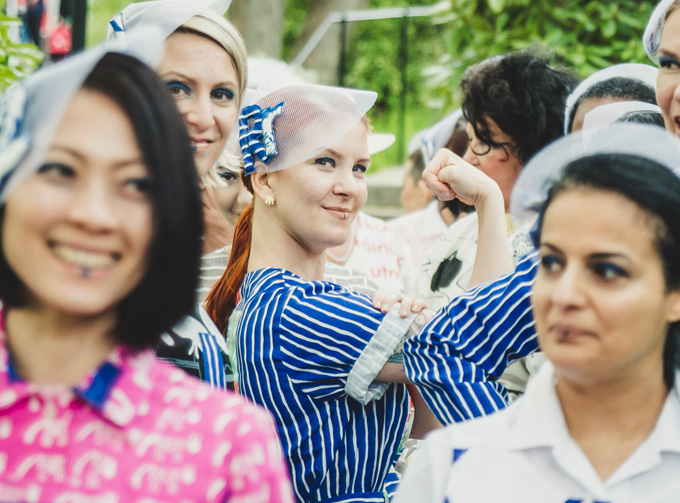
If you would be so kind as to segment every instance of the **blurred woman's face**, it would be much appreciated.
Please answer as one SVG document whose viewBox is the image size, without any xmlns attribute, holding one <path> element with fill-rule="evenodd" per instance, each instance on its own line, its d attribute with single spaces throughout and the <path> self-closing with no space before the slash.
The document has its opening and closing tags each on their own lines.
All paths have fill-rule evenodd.
<svg viewBox="0 0 680 503">
<path fill-rule="evenodd" d="M 149 196 L 149 175 L 129 120 L 116 103 L 98 92 L 81 90 L 70 104 L 45 156 L 44 162 L 37 172 L 17 187 L 6 200 L 2 232 L 3 253 L 9 265 L 24 285 L 28 306 L 51 309 L 71 315 L 92 316 L 115 313 L 118 303 L 138 285 L 147 269 L 147 259 L 152 233 L 152 206 Z"/>
<path fill-rule="evenodd" d="M 662 261 L 656 248 L 655 226 L 650 216 L 629 200 L 617 194 L 591 189 L 571 189 L 556 196 L 546 211 L 542 226 L 540 248 L 541 263 L 533 291 L 533 305 L 540 346 L 555 366 L 558 375 L 573 382 L 584 383 L 620 381 L 652 376 L 661 379 L 663 349 L 669 323 L 680 318 L 680 292 L 667 292 Z"/>
<path fill-rule="evenodd" d="M 352 223 L 367 200 L 367 187 L 365 179 L 365 173 L 370 163 L 366 126 L 361 120 L 345 136 L 330 148 L 311 159 L 293 167 L 269 174 L 269 183 L 276 201 L 275 205 L 268 208 L 280 227 L 297 242 L 307 249 L 317 253 L 345 243 L 349 237 Z"/>
<path fill-rule="evenodd" d="M 231 58 L 224 48 L 208 38 L 197 34 L 176 32 L 167 38 L 164 57 L 157 71 L 166 83 L 184 119 L 194 152 L 194 159 L 200 177 L 206 173 L 217 161 L 224 149 L 229 136 L 236 123 L 238 111 L 236 103 L 239 91 L 237 74 Z"/>
<path fill-rule="evenodd" d="M 227 170 L 219 171 L 218 175 L 224 183 L 224 185 L 212 187 L 215 195 L 216 201 L 225 219 L 233 226 L 235 226 L 241 213 L 252 201 L 252 195 L 244 186 L 239 175 Z"/>
<path fill-rule="evenodd" d="M 666 129 L 676 135 L 680 137 L 680 9 L 675 9 L 668 15 L 663 29 L 658 53 L 660 65 L 657 81 L 656 97 L 663 114 Z"/>
<path fill-rule="evenodd" d="M 503 147 L 495 147 L 482 143 L 477 137 L 471 124 L 467 125 L 469 144 L 463 159 L 479 169 L 492 179 L 499 185 L 504 198 L 506 211 L 509 211 L 510 198 L 514 185 L 518 178 L 523 166 L 517 155 L 517 150 L 513 140 L 499 128 L 493 119 L 487 118 L 492 140 L 496 143 L 505 145 Z"/>
</svg>

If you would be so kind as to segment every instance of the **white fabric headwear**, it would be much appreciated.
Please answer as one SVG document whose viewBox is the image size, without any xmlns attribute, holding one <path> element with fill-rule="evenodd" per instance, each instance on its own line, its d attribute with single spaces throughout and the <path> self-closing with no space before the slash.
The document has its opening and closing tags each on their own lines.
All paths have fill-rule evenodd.
<svg viewBox="0 0 680 503">
<path fill-rule="evenodd" d="M 66 59 L 61 62 L 45 67 L 12 87 L 0 98 L 0 204 L 4 201 L 8 193 L 18 184 L 32 174 L 40 165 L 65 112 L 70 102 L 85 80 L 105 54 L 112 52 L 120 52 L 137 58 L 142 61 L 148 61 L 163 45 L 163 38 L 160 31 L 154 27 L 148 27 L 135 33 L 127 50 L 121 50 L 116 46 L 106 43 Z"/>
<path fill-rule="evenodd" d="M 368 141 L 369 152 L 370 156 L 372 156 L 385 150 L 392 146 L 396 140 L 396 136 L 391 133 L 378 133 L 370 132 L 367 139 Z"/>
<path fill-rule="evenodd" d="M 583 130 L 591 130 L 592 128 L 601 127 L 613 123 L 628 113 L 649 111 L 661 114 L 662 112 L 659 106 L 644 102 L 636 101 L 624 101 L 605 104 L 597 107 L 593 109 L 585 115 L 583 123 Z"/>
<path fill-rule="evenodd" d="M 462 110 L 459 108 L 431 127 L 423 132 L 420 138 L 421 145 L 420 145 L 424 163 L 427 166 L 434 157 L 437 151 L 444 147 L 452 136 L 456 125 L 463 115 Z"/>
<path fill-rule="evenodd" d="M 513 189 L 510 208 L 513 217 L 520 226 L 534 217 L 546 199 L 549 190 L 560 177 L 563 170 L 566 166 L 577 159 L 596 154 L 627 154 L 646 158 L 666 166 L 680 176 L 680 139 L 660 127 L 651 125 L 626 123 L 613 123 L 608 126 L 589 131 L 583 130 L 561 138 L 546 147 L 533 157 L 523 169 Z"/>
<path fill-rule="evenodd" d="M 154 0 L 130 4 L 113 18 L 109 22 L 107 33 L 107 40 L 112 40 L 124 47 L 129 43 L 126 39 L 129 33 L 146 24 L 153 24 L 162 30 L 163 38 L 166 38 L 192 17 L 206 10 L 211 10 L 221 16 L 226 12 L 232 0 Z"/>
<path fill-rule="evenodd" d="M 662 32 L 667 12 L 674 0 L 662 0 L 656 7 L 651 16 L 646 27 L 643 37 L 643 44 L 646 52 L 649 57 L 654 63 L 659 64 L 658 51 Z"/>
<path fill-rule="evenodd" d="M 571 115 L 579 99 L 590 89 L 597 84 L 613 78 L 626 78 L 640 81 L 653 89 L 656 89 L 656 81 L 658 69 L 650 65 L 635 63 L 624 63 L 605 68 L 591 75 L 582 81 L 567 98 L 565 109 L 564 122 L 564 135 L 568 134 L 569 130 L 569 124 Z"/>
<path fill-rule="evenodd" d="M 244 171 L 247 176 L 255 170 L 267 172 L 282 170 L 305 161 L 331 147 L 356 125 L 373 105 L 377 97 L 377 92 L 308 84 L 286 86 L 272 91 L 263 88 L 254 93 L 254 104 L 242 108 L 239 120 L 239 141 L 244 159 Z"/>
</svg>

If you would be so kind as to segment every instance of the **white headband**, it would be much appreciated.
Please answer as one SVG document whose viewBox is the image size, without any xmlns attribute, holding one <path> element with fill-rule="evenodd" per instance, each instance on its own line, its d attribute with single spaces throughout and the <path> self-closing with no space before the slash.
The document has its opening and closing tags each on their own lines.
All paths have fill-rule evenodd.
<svg viewBox="0 0 680 503">
<path fill-rule="evenodd" d="M 604 127 L 580 131 L 561 138 L 550 144 L 533 157 L 522 170 L 511 195 L 511 214 L 521 224 L 534 217 L 547 198 L 548 191 L 560 177 L 564 168 L 573 161 L 588 156 L 598 154 L 627 154 L 646 158 L 666 166 L 680 176 L 680 139 L 660 127 L 646 124 L 614 123 Z"/>
<path fill-rule="evenodd" d="M 564 135 L 568 134 L 570 118 L 579 99 L 590 89 L 597 84 L 613 78 L 626 78 L 640 81 L 654 89 L 656 88 L 656 81 L 658 69 L 650 65 L 635 63 L 625 63 L 611 66 L 594 73 L 581 82 L 572 93 L 568 96 L 565 107 L 564 126 Z"/>
<path fill-rule="evenodd" d="M 650 17 L 643 36 L 643 45 L 648 56 L 655 64 L 659 65 L 658 52 L 659 46 L 666 15 L 674 0 L 662 0 L 656 7 Z"/>
</svg>

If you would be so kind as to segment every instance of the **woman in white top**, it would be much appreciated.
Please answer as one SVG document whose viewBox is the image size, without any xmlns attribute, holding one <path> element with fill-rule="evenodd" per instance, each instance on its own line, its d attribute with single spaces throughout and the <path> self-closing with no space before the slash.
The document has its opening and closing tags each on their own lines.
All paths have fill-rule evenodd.
<svg viewBox="0 0 680 503">
<path fill-rule="evenodd" d="M 408 468 L 396 502 L 445 502 L 618 502 L 623 501 L 680 502 L 680 390 L 676 375 L 680 311 L 680 178 L 672 171 L 680 159 L 680 142 L 666 132 L 652 126 L 613 125 L 602 135 L 575 134 L 548 147 L 527 166 L 513 195 L 527 202 L 544 200 L 536 242 L 541 260 L 532 295 L 539 344 L 549 361 L 529 385 L 526 395 L 505 410 L 481 419 L 454 425 L 430 435 L 420 454 Z M 552 184 L 548 166 L 559 179 L 546 196 L 541 188 Z"/>
</svg>

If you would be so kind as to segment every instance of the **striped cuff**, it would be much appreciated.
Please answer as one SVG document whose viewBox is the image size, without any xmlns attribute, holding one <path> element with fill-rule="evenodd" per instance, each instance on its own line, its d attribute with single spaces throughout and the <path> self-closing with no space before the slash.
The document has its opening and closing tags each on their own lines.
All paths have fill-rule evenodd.
<svg viewBox="0 0 680 503">
<path fill-rule="evenodd" d="M 416 315 L 411 314 L 406 318 L 400 318 L 399 313 L 400 304 L 396 304 L 384 318 L 378 329 L 357 360 L 349 374 L 345 388 L 345 392 L 364 406 L 371 401 L 380 399 L 391 383 L 374 382 L 376 377 L 385 364 L 392 356 L 405 337 Z"/>
</svg>

